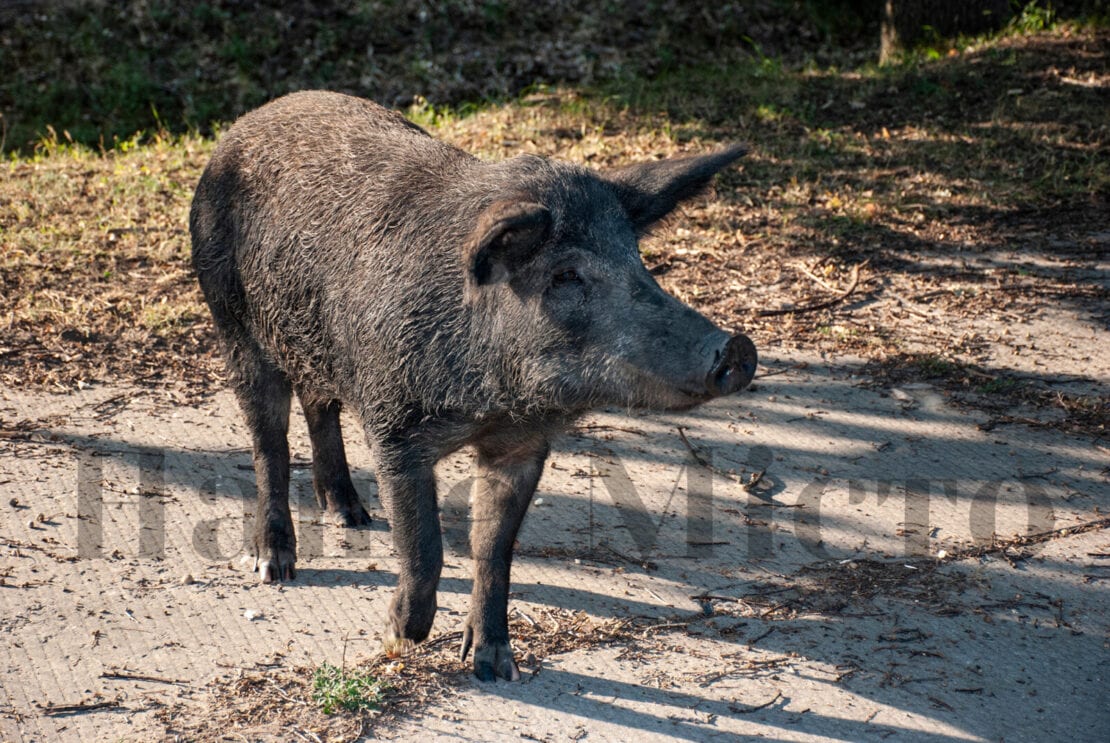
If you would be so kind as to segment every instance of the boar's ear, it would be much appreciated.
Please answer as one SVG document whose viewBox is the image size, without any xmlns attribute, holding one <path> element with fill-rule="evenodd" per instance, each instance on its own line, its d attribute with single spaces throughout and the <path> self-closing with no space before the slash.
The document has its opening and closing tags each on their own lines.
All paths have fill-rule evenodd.
<svg viewBox="0 0 1110 743">
<path fill-rule="evenodd" d="M 748 148 L 741 145 L 733 145 L 707 155 L 662 160 L 634 165 L 604 173 L 602 177 L 612 185 L 636 232 L 640 235 L 672 211 L 682 200 L 692 197 L 706 187 L 714 175 L 744 155 Z"/>
<path fill-rule="evenodd" d="M 513 200 L 496 202 L 484 210 L 479 217 L 476 227 L 465 245 L 463 258 L 467 271 L 466 281 L 468 292 L 477 287 L 503 280 L 518 266 L 534 255 L 545 240 L 550 230 L 552 220 L 549 210 L 541 204 L 530 202 Z"/>
</svg>

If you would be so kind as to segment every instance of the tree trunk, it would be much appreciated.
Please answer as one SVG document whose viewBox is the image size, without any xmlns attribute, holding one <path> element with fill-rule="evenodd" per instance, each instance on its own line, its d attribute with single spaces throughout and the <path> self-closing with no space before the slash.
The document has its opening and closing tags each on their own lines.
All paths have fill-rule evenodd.
<svg viewBox="0 0 1110 743">
<path fill-rule="evenodd" d="M 886 63 L 898 52 L 912 47 L 918 42 L 931 36 L 950 37 L 963 33 L 976 34 L 1000 28 L 1010 18 L 1011 10 L 1008 0 L 885 0 L 882 13 L 880 62 Z"/>
</svg>

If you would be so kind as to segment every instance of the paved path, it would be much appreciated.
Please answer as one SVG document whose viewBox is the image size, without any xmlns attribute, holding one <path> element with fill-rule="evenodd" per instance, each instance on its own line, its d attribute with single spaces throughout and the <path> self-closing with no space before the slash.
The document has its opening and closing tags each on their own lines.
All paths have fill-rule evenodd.
<svg viewBox="0 0 1110 743">
<path fill-rule="evenodd" d="M 399 739 L 436 735 L 452 740 L 728 740 L 740 735 L 782 740 L 1110 740 L 1110 531 L 1095 530 L 932 568 L 936 554 L 1000 537 L 1059 529 L 1103 518 L 1110 509 L 1107 448 L 1053 431 L 1009 425 L 980 431 L 984 416 L 955 409 L 933 388 L 870 389 L 854 365 L 766 353 L 772 371 L 749 392 L 685 415 L 596 414 L 557 444 L 522 534 L 513 576 L 515 616 L 532 619 L 580 610 L 597 619 L 706 617 L 684 628 L 644 632 L 636 641 L 549 656 L 519 685 L 465 683 L 456 696 L 375 733 Z M 300 557 L 298 582 L 279 587 L 259 586 L 241 560 L 253 486 L 246 432 L 227 392 L 198 407 L 177 403 L 172 393 L 96 386 L 67 396 L 0 391 L 0 570 L 0 740 L 146 739 L 156 724 L 152 710 L 237 667 L 352 661 L 376 651 L 397 567 L 367 452 L 348 420 L 348 442 L 357 485 L 377 522 L 364 532 L 322 525 L 312 502 L 310 469 L 294 466 Z M 469 457 L 460 453 L 439 468 L 447 553 L 436 633 L 459 629 L 471 584 L 464 544 Z M 42 707 L 100 701 L 122 705 L 70 715 L 44 715 Z M 291 447 L 300 463 L 310 454 L 302 420 L 295 418 Z M 750 494 L 722 471 L 763 477 Z M 676 427 L 716 470 L 696 463 Z M 11 434 L 24 420 L 30 439 Z M 105 676 L 146 675 L 160 682 Z"/>
</svg>

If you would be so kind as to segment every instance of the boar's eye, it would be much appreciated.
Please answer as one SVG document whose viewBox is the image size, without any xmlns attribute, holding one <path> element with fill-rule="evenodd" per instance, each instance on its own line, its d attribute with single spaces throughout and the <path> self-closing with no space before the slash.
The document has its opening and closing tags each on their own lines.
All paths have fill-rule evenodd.
<svg viewBox="0 0 1110 743">
<path fill-rule="evenodd" d="M 559 286 L 574 282 L 582 282 L 576 270 L 572 269 L 567 269 L 559 272 L 554 275 L 552 281 L 552 286 Z"/>
</svg>

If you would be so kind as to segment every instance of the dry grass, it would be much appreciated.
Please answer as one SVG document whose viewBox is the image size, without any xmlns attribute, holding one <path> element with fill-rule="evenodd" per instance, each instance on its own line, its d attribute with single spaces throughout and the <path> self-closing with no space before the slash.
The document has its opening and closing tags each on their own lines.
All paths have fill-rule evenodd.
<svg viewBox="0 0 1110 743">
<path fill-rule="evenodd" d="M 287 739 L 291 730 L 298 739 L 330 741 L 352 740 L 403 717 L 422 714 L 451 696 L 470 674 L 469 666 L 456 659 L 461 633 L 456 632 L 440 636 L 411 649 L 398 659 L 382 653 L 358 665 L 356 669 L 383 681 L 387 686 L 381 710 L 324 714 L 312 701 L 313 668 L 283 666 L 277 658 L 273 668 L 243 670 L 210 683 L 202 692 L 156 712 L 164 737 L 178 735 L 190 740 L 220 740 L 229 729 L 248 739 Z M 524 676 L 540 672 L 544 657 L 631 639 L 630 622 L 594 620 L 584 613 L 538 607 L 527 610 L 515 609 L 510 615 L 510 630 Z"/>
<path fill-rule="evenodd" d="M 913 370 L 917 356 L 931 353 L 946 363 L 1005 377 L 1005 370 L 990 369 L 993 351 L 1021 343 L 1018 335 L 987 337 L 972 324 L 985 319 L 1007 328 L 1057 307 L 1106 319 L 1107 286 L 1093 277 L 1110 243 L 1110 159 L 1104 117 L 1110 86 L 1106 70 L 1107 30 L 1067 28 L 996 39 L 935 61 L 916 60 L 891 69 L 789 70 L 768 61 L 673 73 L 651 81 L 590 90 L 543 89 L 508 104 L 461 113 L 419 105 L 409 114 L 437 135 L 490 159 L 534 151 L 597 167 L 745 141 L 753 147 L 741 170 L 720 177 L 715 198 L 691 204 L 644 247 L 645 260 L 666 288 L 726 326 L 744 327 L 763 348 L 802 348 L 863 357 L 889 367 Z M 188 265 L 187 211 L 191 190 L 213 145 L 206 138 L 162 136 L 144 145 L 126 144 L 103 154 L 49 138 L 32 157 L 10 159 L 0 186 L 0 384 L 60 390 L 118 380 L 210 391 L 220 382 L 210 324 Z M 1066 404 L 1085 413 L 1084 431 L 1105 430 L 1107 400 L 1088 390 Z M 1026 394 L 1033 405 L 1060 403 Z"/>
<path fill-rule="evenodd" d="M 48 142 L 37 156 L 4 163 L 5 177 L 0 184 L 0 278 L 4 289 L 0 328 L 4 328 L 0 357 L 0 381 L 14 387 L 34 387 L 61 390 L 110 379 L 166 383 L 212 378 L 212 336 L 205 319 L 206 311 L 188 263 L 187 212 L 193 185 L 213 144 L 196 138 L 179 138 L 99 154 L 84 148 Z"/>
</svg>

